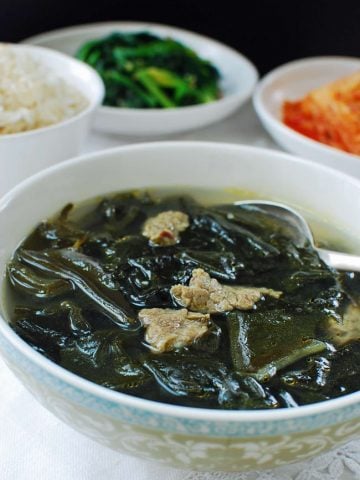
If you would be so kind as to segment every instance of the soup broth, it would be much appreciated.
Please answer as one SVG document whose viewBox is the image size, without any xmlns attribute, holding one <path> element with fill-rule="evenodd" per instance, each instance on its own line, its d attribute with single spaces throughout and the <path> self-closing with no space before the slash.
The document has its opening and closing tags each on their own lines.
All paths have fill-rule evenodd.
<svg viewBox="0 0 360 480">
<path fill-rule="evenodd" d="M 40 224 L 20 245 L 8 266 L 7 275 L 8 310 L 11 327 L 37 351 L 63 367 L 89 380 L 114 390 L 157 401 L 204 408 L 249 409 L 294 407 L 325 400 L 356 391 L 359 387 L 360 355 L 360 314 L 358 308 L 360 277 L 352 272 L 338 272 L 323 263 L 306 239 L 297 245 L 290 234 L 288 225 L 259 208 L 230 205 L 235 199 L 257 197 L 249 192 L 222 192 L 210 190 L 172 192 L 164 190 L 124 192 L 76 206 L 68 205 L 54 218 Z M 318 244 L 352 251 L 351 237 L 313 217 L 310 222 Z"/>
</svg>

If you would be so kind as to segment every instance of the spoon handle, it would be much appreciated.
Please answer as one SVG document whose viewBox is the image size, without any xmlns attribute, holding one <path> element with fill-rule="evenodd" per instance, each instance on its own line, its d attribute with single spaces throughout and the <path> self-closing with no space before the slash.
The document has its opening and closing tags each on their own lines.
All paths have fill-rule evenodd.
<svg viewBox="0 0 360 480">
<path fill-rule="evenodd" d="M 360 256 L 344 253 L 328 250 L 318 248 L 317 251 L 321 259 L 327 264 L 339 270 L 344 270 L 360 272 Z"/>
</svg>

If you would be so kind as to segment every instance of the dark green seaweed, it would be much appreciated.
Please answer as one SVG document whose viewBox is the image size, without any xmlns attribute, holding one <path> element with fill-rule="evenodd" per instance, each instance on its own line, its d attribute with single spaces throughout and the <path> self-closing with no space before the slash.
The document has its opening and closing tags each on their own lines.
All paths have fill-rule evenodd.
<svg viewBox="0 0 360 480">
<path fill-rule="evenodd" d="M 188 196 L 156 197 L 141 191 L 123 193 L 99 199 L 83 214 L 70 204 L 55 218 L 42 223 L 27 237 L 14 254 L 7 271 L 11 325 L 20 336 L 40 353 L 67 369 L 91 381 L 114 390 L 158 401 L 198 407 L 231 409 L 292 408 L 357 391 L 359 387 L 360 342 L 354 341 L 345 345 L 334 345 L 326 330 L 329 317 L 341 322 L 348 305 L 359 305 L 360 276 L 351 272 L 339 273 L 323 263 L 306 239 L 296 238 L 288 225 L 258 208 L 222 205 L 205 207 Z M 144 340 L 144 330 L 137 317 L 141 308 L 179 308 L 169 292 L 173 284 L 188 284 L 194 268 L 201 268 L 223 284 L 273 288 L 283 292 L 279 299 L 264 295 L 251 310 L 212 314 L 209 332 L 189 346 L 162 354 L 153 352 Z M 181 242 L 164 247 L 153 246 L 141 233 L 145 220 L 165 210 L 180 210 L 189 216 L 190 225 L 181 235 Z M 83 53 L 96 55 L 96 42 Z M 133 56 L 132 45 L 124 54 Z M 119 62 L 123 53 L 117 52 Z"/>
</svg>

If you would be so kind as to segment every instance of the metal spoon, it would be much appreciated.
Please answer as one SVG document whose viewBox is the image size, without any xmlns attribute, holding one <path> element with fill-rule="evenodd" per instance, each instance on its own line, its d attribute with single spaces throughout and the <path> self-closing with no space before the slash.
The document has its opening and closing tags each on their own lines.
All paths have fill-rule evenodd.
<svg viewBox="0 0 360 480">
<path fill-rule="evenodd" d="M 295 210 L 283 204 L 271 201 L 251 200 L 233 202 L 236 205 L 242 205 L 252 207 L 255 209 L 259 209 L 276 217 L 289 227 L 287 234 L 290 234 L 296 246 L 300 247 L 305 246 L 307 242 L 316 250 L 322 260 L 327 264 L 335 269 L 360 272 L 360 256 L 334 251 L 319 248 L 315 245 L 312 233 L 305 219 Z"/>
</svg>

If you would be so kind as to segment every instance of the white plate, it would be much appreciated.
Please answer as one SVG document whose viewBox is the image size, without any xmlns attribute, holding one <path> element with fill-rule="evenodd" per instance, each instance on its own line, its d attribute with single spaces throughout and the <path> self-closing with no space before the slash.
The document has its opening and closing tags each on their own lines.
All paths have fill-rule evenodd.
<svg viewBox="0 0 360 480">
<path fill-rule="evenodd" d="M 286 126 L 281 120 L 281 108 L 284 101 L 300 99 L 311 90 L 353 73 L 360 70 L 360 59 L 348 57 L 315 57 L 291 62 L 277 68 L 264 77 L 258 85 L 254 94 L 254 106 L 257 113 L 264 126 L 273 138 L 284 148 L 289 151 L 324 164 L 343 169 L 350 173 L 360 176 L 360 157 L 323 144 L 307 137 Z"/>
<path fill-rule="evenodd" d="M 91 39 L 103 37 L 114 31 L 123 31 L 127 32 L 146 31 L 162 37 L 171 37 L 181 42 L 195 50 L 199 56 L 212 62 L 220 70 L 223 98 L 207 104 L 169 109 L 136 109 L 109 107 L 101 106 L 98 112 L 95 124 L 99 130 L 114 133 L 129 135 L 161 135 L 195 129 L 220 120 L 232 113 L 250 97 L 256 84 L 258 76 L 256 69 L 248 59 L 234 50 L 212 39 L 174 27 L 150 23 L 130 22 L 108 22 L 67 28 L 46 33 L 27 39 L 25 43 L 44 46 L 57 50 L 70 55 L 74 55 L 78 48 L 85 42 Z"/>
</svg>

